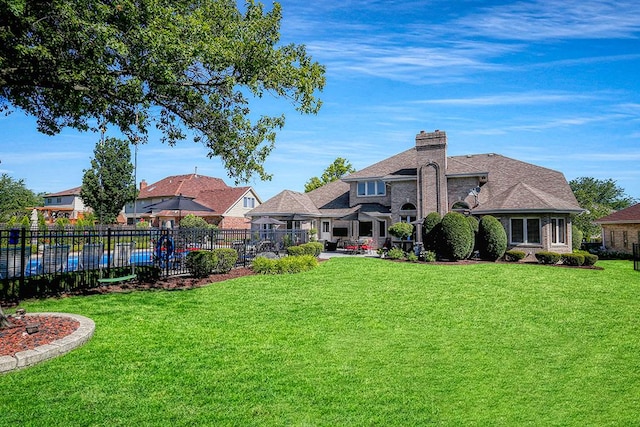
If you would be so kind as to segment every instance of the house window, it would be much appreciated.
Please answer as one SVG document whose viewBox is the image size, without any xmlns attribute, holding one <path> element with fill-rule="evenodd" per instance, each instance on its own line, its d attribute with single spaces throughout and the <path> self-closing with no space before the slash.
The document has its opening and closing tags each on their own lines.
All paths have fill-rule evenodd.
<svg viewBox="0 0 640 427">
<path fill-rule="evenodd" d="M 329 233 L 329 231 L 330 223 L 327 221 L 323 221 L 322 224 L 322 232 L 325 233 Z"/>
<path fill-rule="evenodd" d="M 551 230 L 552 238 L 551 244 L 566 244 L 566 226 L 564 218 L 551 218 Z"/>
<path fill-rule="evenodd" d="M 386 229 L 387 231 L 386 221 L 382 220 L 379 220 L 378 223 L 378 231 L 379 237 L 386 237 Z"/>
<path fill-rule="evenodd" d="M 402 211 L 416 210 L 416 206 L 410 203 L 405 203 L 401 208 Z"/>
<path fill-rule="evenodd" d="M 385 195 L 385 185 L 383 181 L 379 180 L 374 180 L 370 181 L 362 181 L 357 183 L 357 196 L 381 196 Z"/>
<path fill-rule="evenodd" d="M 511 234 L 510 239 L 512 243 L 537 244 L 541 244 L 540 235 L 540 218 L 513 218 L 510 220 L 511 228 Z"/>
<path fill-rule="evenodd" d="M 251 197 L 244 197 L 243 202 L 243 206 L 246 208 L 254 208 L 255 206 L 255 198 Z"/>
<path fill-rule="evenodd" d="M 610 243 L 611 247 L 615 247 L 615 234 L 613 230 L 611 230 L 610 233 Z"/>
<path fill-rule="evenodd" d="M 623 246 L 624 248 L 628 248 L 628 233 L 627 231 L 623 231 Z"/>
<path fill-rule="evenodd" d="M 359 236 L 362 237 L 373 237 L 373 222 L 369 221 L 360 221 L 359 224 Z"/>
</svg>

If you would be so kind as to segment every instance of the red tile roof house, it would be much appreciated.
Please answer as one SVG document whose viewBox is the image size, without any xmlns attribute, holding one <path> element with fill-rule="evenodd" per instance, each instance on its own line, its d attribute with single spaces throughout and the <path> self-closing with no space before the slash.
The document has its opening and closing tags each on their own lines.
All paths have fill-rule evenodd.
<svg viewBox="0 0 640 427">
<path fill-rule="evenodd" d="M 222 179 L 195 174 L 169 176 L 152 184 L 148 184 L 143 180 L 140 184 L 140 191 L 134 212 L 133 204 L 128 204 L 125 208 L 125 214 L 129 223 L 133 223 L 134 216 L 149 221 L 155 226 L 165 226 L 168 220 L 173 228 L 178 224 L 180 219 L 190 214 L 202 217 L 210 224 L 214 224 L 223 229 L 250 229 L 250 221 L 244 216 L 247 212 L 261 204 L 261 199 L 251 187 L 230 187 Z M 196 202 L 212 210 L 213 211 L 178 211 L 172 210 L 150 211 L 146 207 L 151 204 L 160 202 L 181 195 L 191 198 Z"/>
<path fill-rule="evenodd" d="M 489 214 L 498 218 L 507 232 L 510 249 L 517 248 L 531 254 L 545 250 L 563 253 L 571 252 L 571 215 L 582 212 L 563 173 L 495 154 L 480 154 L 447 157 L 447 133 L 438 130 L 430 133 L 422 131 L 415 137 L 415 147 L 351 174 L 308 193 L 302 193 L 286 190 L 276 195 L 248 213 L 250 217 L 268 216 L 276 219 L 300 222 L 305 227 L 319 229 L 319 240 L 330 241 L 373 238 L 374 244 L 381 246 L 387 236 L 389 226 L 400 221 L 413 222 L 420 221 L 431 212 L 438 212 L 442 215 L 450 211 L 458 211 L 479 217 Z"/>
<path fill-rule="evenodd" d="M 640 203 L 615 212 L 599 219 L 595 222 L 601 226 L 602 230 L 602 245 L 608 250 L 632 254 L 632 244 L 640 244 Z"/>
</svg>

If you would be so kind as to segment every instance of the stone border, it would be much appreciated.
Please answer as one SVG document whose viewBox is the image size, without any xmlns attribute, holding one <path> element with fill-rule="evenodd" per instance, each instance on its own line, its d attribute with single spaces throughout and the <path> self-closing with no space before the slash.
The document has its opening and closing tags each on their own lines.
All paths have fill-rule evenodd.
<svg viewBox="0 0 640 427">
<path fill-rule="evenodd" d="M 25 368 L 46 360 L 65 354 L 78 347 L 86 343 L 93 335 L 95 329 L 95 325 L 94 321 L 84 316 L 73 314 L 50 312 L 52 313 L 28 313 L 28 316 L 42 316 L 65 317 L 72 318 L 80 323 L 78 329 L 69 335 L 45 345 L 39 346 L 32 350 L 28 350 L 16 353 L 15 356 L 0 356 L 0 374 L 19 369 Z"/>
</svg>

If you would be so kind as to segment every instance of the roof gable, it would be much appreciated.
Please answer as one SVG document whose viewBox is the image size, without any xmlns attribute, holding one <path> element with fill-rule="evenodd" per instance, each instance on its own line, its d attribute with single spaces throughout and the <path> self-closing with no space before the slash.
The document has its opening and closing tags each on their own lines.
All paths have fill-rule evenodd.
<svg viewBox="0 0 640 427">
<path fill-rule="evenodd" d="M 640 222 L 640 203 L 634 205 L 624 209 L 615 212 L 611 214 L 601 218 L 596 221 L 598 223 L 627 223 Z"/>
<path fill-rule="evenodd" d="M 218 178 L 195 174 L 189 174 L 185 175 L 176 175 L 167 177 L 154 183 L 148 185 L 140 191 L 139 198 L 140 199 L 178 196 L 181 194 L 185 196 L 197 198 L 201 192 L 222 189 L 234 188 L 228 186 L 222 179 Z"/>
</svg>

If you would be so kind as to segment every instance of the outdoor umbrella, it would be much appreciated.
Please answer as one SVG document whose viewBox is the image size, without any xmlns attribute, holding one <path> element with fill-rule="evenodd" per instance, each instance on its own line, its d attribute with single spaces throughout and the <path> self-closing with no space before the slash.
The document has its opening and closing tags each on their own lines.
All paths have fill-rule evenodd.
<svg viewBox="0 0 640 427">
<path fill-rule="evenodd" d="M 214 210 L 194 201 L 193 199 L 180 194 L 179 196 L 175 196 L 169 199 L 146 206 L 147 213 L 151 213 L 164 210 L 169 210 L 178 211 L 180 219 L 182 215 L 182 211 L 201 212 L 213 212 Z"/>
</svg>

